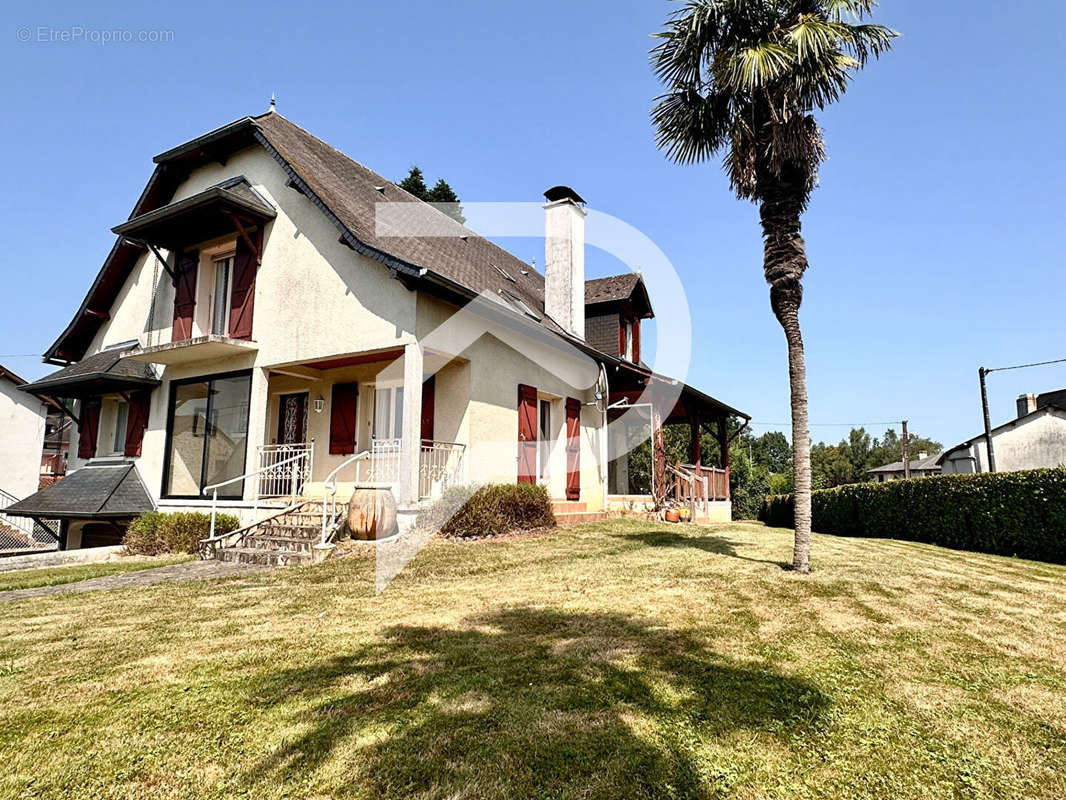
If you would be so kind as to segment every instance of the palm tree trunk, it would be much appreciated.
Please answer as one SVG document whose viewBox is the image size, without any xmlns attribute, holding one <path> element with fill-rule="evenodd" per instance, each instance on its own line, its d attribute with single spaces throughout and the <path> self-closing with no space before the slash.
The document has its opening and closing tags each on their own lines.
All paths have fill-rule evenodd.
<svg viewBox="0 0 1066 800">
<path fill-rule="evenodd" d="M 811 518 L 811 487 L 810 444 L 805 359 L 798 314 L 803 294 L 801 279 L 808 265 L 801 230 L 800 216 L 804 205 L 805 193 L 799 181 L 780 176 L 759 193 L 764 199 L 759 211 L 764 239 L 764 273 L 770 288 L 771 307 L 785 334 L 788 352 L 795 488 L 795 532 L 793 566 L 796 571 L 807 574 L 810 570 Z"/>
</svg>

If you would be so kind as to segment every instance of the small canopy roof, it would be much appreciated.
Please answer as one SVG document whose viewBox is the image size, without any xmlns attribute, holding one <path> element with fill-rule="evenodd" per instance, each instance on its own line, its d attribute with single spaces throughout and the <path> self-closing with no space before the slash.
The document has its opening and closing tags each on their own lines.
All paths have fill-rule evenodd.
<svg viewBox="0 0 1066 800">
<path fill-rule="evenodd" d="M 274 218 L 277 211 L 253 189 L 245 178 L 238 177 L 212 187 L 192 196 L 138 216 L 112 228 L 113 232 L 138 242 L 143 242 L 172 250 L 177 250 L 194 243 L 216 238 L 237 231 L 237 219 L 244 225 L 255 225 Z"/>
<path fill-rule="evenodd" d="M 153 388 L 161 383 L 153 367 L 149 364 L 125 357 L 125 350 L 105 350 L 20 388 L 34 395 L 77 399 L 124 391 Z"/>
<path fill-rule="evenodd" d="M 117 519 L 130 517 L 153 510 L 155 506 L 134 464 L 123 461 L 92 464 L 72 472 L 61 480 L 6 508 L 5 515 L 50 519 Z"/>
</svg>

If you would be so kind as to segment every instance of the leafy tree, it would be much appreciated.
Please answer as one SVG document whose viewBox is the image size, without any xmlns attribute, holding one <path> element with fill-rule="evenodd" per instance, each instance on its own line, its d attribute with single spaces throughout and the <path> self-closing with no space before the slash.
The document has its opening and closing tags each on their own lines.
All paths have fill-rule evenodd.
<svg viewBox="0 0 1066 800">
<path fill-rule="evenodd" d="M 404 190 L 426 202 L 438 204 L 442 204 L 440 210 L 447 214 L 461 224 L 466 221 L 459 198 L 451 187 L 442 177 L 431 189 L 427 187 L 422 170 L 417 166 L 412 166 L 408 175 L 398 185 Z"/>
<path fill-rule="evenodd" d="M 801 279 L 808 265 L 800 225 L 825 154 L 824 140 L 813 111 L 840 99 L 855 71 L 888 50 L 896 33 L 884 26 L 861 23 L 876 5 L 874 0 L 689 0 L 671 16 L 651 53 L 655 74 L 667 86 L 651 113 L 659 147 L 680 164 L 703 161 L 722 151 L 730 184 L 738 197 L 759 204 L 764 241 L 764 275 L 770 286 L 770 306 L 784 332 L 788 348 L 796 499 L 794 569 L 809 572 L 811 508 L 811 461 L 804 352 L 798 314 L 802 297 Z"/>
</svg>

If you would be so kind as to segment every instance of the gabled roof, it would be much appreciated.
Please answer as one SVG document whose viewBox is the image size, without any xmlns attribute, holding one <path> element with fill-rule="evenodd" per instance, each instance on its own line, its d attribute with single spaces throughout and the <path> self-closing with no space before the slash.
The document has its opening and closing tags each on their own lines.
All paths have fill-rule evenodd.
<svg viewBox="0 0 1066 800">
<path fill-rule="evenodd" d="M 653 316 L 650 300 L 642 276 L 638 273 L 631 272 L 602 278 L 585 280 L 585 306 L 593 305 L 632 302 L 637 309 L 638 314 L 643 317 Z"/>
<path fill-rule="evenodd" d="M 1027 422 L 1036 417 L 1054 413 L 1061 415 L 1066 415 L 1066 407 L 1050 402 L 1021 417 L 1017 417 L 990 430 L 993 437 L 999 432 L 1015 426 L 1020 423 Z M 986 434 L 982 433 L 943 451 L 937 458 L 937 463 L 942 464 L 949 454 L 963 448 L 968 448 L 977 442 L 984 441 Z M 995 449 L 995 443 L 992 448 Z"/>
<path fill-rule="evenodd" d="M 24 379 L 2 365 L 0 365 L 0 378 L 6 378 L 17 386 L 22 386 L 27 383 Z"/>
<path fill-rule="evenodd" d="M 153 510 L 155 506 L 134 464 L 129 462 L 113 462 L 88 465 L 68 474 L 65 478 L 6 508 L 5 513 L 13 516 L 72 519 L 124 518 Z"/>
<path fill-rule="evenodd" d="M 922 459 L 910 460 L 910 471 L 927 471 L 939 469 L 939 464 L 940 454 L 935 454 Z M 904 469 L 903 461 L 901 460 L 867 470 L 867 473 L 894 472 L 898 472 L 902 473 Z"/>
</svg>

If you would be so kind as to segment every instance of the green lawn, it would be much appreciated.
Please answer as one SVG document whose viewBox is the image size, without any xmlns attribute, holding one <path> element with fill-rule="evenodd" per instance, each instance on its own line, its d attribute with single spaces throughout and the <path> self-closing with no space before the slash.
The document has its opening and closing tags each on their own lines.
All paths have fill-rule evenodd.
<svg viewBox="0 0 1066 800">
<path fill-rule="evenodd" d="M 533 537 L 470 543 L 433 542 L 380 596 L 373 595 L 373 561 L 357 557 L 232 579 L 20 601 L 0 606 L 0 797 L 69 798 L 600 798 L 703 797 L 778 798 L 1062 798 L 1066 786 L 1066 568 L 900 542 L 814 537 L 814 574 L 804 578 L 780 568 L 791 557 L 789 533 L 748 524 L 696 529 L 617 520 Z"/>
<path fill-rule="evenodd" d="M 180 555 L 155 559 L 125 558 L 120 561 L 112 561 L 90 564 L 0 572 L 0 591 L 45 587 L 134 571 L 186 561 L 193 557 Z"/>
</svg>

